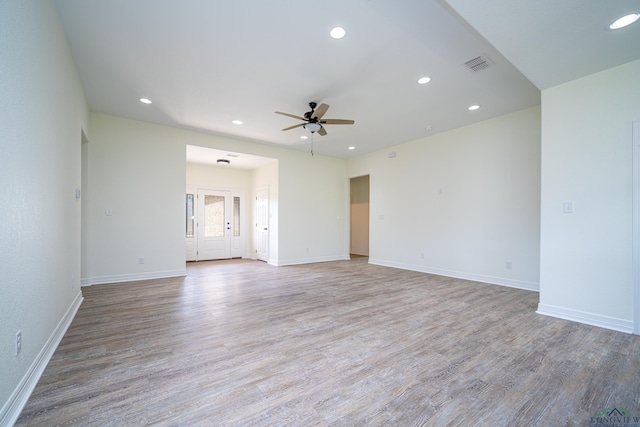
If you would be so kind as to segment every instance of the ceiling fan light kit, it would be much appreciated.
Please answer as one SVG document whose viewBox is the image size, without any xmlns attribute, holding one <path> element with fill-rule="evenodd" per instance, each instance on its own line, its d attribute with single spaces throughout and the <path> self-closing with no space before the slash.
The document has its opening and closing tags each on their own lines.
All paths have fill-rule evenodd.
<svg viewBox="0 0 640 427">
<path fill-rule="evenodd" d="M 307 130 L 312 133 L 318 132 L 322 127 L 319 123 L 309 123 L 302 126 Z"/>
</svg>

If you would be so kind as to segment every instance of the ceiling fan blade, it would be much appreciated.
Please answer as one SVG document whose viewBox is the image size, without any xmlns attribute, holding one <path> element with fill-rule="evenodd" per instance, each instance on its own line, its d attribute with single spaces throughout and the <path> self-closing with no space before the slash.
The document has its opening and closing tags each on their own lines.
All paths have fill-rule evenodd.
<svg viewBox="0 0 640 427">
<path fill-rule="evenodd" d="M 318 118 L 318 119 L 322 118 L 324 114 L 325 114 L 329 107 L 329 105 L 322 103 L 324 104 L 320 104 L 315 110 L 312 116 L 314 118 Z"/>
<path fill-rule="evenodd" d="M 327 133 L 324 127 L 321 127 L 318 131 L 317 133 L 322 136 L 325 136 Z"/>
<path fill-rule="evenodd" d="M 354 124 L 355 122 L 354 120 L 342 119 L 327 119 L 320 122 L 323 124 Z"/>
<path fill-rule="evenodd" d="M 299 127 L 301 127 L 305 125 L 307 123 L 301 123 L 296 125 L 295 125 L 282 129 L 282 131 L 285 131 Z"/>
<path fill-rule="evenodd" d="M 278 114 L 294 118 L 301 120 L 307 121 L 306 120 L 306 119 L 302 117 L 295 115 L 287 113 L 277 111 L 274 113 Z"/>
</svg>

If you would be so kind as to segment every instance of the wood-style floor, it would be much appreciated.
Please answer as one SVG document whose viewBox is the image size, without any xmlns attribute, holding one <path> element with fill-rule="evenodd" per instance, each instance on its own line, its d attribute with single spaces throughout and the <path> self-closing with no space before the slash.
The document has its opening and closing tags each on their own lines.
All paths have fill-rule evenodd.
<svg viewBox="0 0 640 427">
<path fill-rule="evenodd" d="M 187 277 L 82 288 L 85 300 L 20 417 L 17 426 L 89 426 L 181 425 L 188 426 L 475 426 L 590 426 L 590 418 L 609 408 L 623 408 L 637 416 L 640 412 L 640 337 L 535 314 L 539 294 L 528 291 L 370 265 L 364 257 L 355 260 L 278 268 L 260 262 L 244 260 L 189 263 Z"/>
</svg>

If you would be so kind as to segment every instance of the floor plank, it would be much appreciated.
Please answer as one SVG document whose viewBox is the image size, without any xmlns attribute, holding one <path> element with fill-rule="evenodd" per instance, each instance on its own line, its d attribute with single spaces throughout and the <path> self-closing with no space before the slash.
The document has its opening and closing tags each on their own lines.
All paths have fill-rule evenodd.
<svg viewBox="0 0 640 427">
<path fill-rule="evenodd" d="M 360 256 L 354 260 L 277 268 L 258 261 L 241 260 L 189 263 L 186 277 L 87 287 L 83 288 L 84 302 L 20 416 L 16 426 L 91 425 L 207 425 L 301 426 L 360 425 L 509 426 L 520 425 L 559 426 L 589 425 L 590 418 L 608 407 L 622 407 L 636 415 L 640 414 L 640 337 L 535 314 L 539 295 L 534 292 L 371 265 Z"/>
</svg>

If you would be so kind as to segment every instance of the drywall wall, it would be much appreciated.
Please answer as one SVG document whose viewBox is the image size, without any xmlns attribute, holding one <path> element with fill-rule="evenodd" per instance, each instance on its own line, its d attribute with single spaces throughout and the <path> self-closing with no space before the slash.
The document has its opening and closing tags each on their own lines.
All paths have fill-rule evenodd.
<svg viewBox="0 0 640 427">
<path fill-rule="evenodd" d="M 343 259 L 349 255 L 343 243 L 345 239 L 345 161 L 212 135 L 161 126 L 92 113 L 91 118 L 92 132 L 89 153 L 89 177 L 90 203 L 88 225 L 89 240 L 88 261 L 89 277 L 82 279 L 87 283 L 103 283 L 184 274 L 185 264 L 184 235 L 184 197 L 186 185 L 186 144 L 227 150 L 277 159 L 277 166 L 266 166 L 263 172 L 256 172 L 249 178 L 254 187 L 269 186 L 271 198 L 270 213 L 271 221 L 270 262 L 279 265 L 338 259 Z M 146 258 L 143 265 L 137 261 L 142 257 Z"/>
<path fill-rule="evenodd" d="M 81 86 L 54 3 L 47 1 L 2 1 L 0 20 L 0 183 L 0 323 L 0 425 L 11 424 L 24 403 L 81 301 L 80 284 L 81 199 L 76 199 L 76 190 L 81 188 L 81 133 L 88 130 L 88 112 Z M 14 354 L 15 336 L 19 329 L 22 333 L 22 349 L 19 355 Z"/>
<path fill-rule="evenodd" d="M 279 250 L 278 265 L 285 265 L 347 259 L 349 247 L 348 242 L 348 181 L 346 177 L 346 160 L 301 153 L 295 153 L 296 157 L 288 156 L 279 160 L 279 195 L 278 210 L 279 214 L 278 233 Z"/>
<path fill-rule="evenodd" d="M 541 260 L 541 290 L 539 312 L 619 330 L 631 332 L 633 319 L 632 254 L 632 122 L 640 119 L 640 60 L 542 91 Z"/>
<path fill-rule="evenodd" d="M 184 203 L 186 180 L 185 146 L 179 142 L 180 133 L 149 124 L 92 113 L 89 120 L 92 130 L 89 151 L 88 274 L 82 281 L 87 284 L 118 282 L 155 277 L 165 277 L 185 274 L 184 228 L 185 216 Z"/>
<path fill-rule="evenodd" d="M 379 264 L 536 290 L 539 282 L 540 114 L 540 107 L 534 107 L 353 159 L 348 162 L 348 177 L 370 174 L 370 262 Z"/>
<path fill-rule="evenodd" d="M 195 163 L 186 163 L 186 182 L 188 187 L 227 189 L 240 189 L 249 192 L 251 185 L 252 170 L 230 168 L 226 166 L 211 165 Z"/>
</svg>

